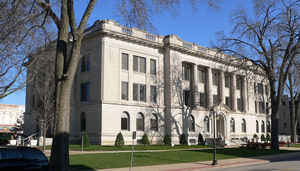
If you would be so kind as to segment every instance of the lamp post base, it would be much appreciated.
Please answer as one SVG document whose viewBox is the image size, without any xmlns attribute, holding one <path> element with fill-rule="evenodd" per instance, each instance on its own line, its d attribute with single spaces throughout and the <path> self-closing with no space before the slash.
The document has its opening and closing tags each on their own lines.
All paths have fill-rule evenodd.
<svg viewBox="0 0 300 171">
<path fill-rule="evenodd" d="M 212 165 L 217 165 L 217 160 L 213 160 Z"/>
</svg>

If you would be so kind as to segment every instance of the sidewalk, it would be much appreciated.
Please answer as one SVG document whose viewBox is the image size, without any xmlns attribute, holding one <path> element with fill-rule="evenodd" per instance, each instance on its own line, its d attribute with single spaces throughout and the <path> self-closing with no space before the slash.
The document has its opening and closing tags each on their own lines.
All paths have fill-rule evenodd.
<svg viewBox="0 0 300 171">
<path fill-rule="evenodd" d="M 133 171 L 203 171 L 210 170 L 218 168 L 225 168 L 243 166 L 258 164 L 265 164 L 269 163 L 273 161 L 276 161 L 284 159 L 288 157 L 299 157 L 299 161 L 300 159 L 300 152 L 294 152 L 290 153 L 280 154 L 275 155 L 261 156 L 253 158 L 236 158 L 232 159 L 218 160 L 218 165 L 214 166 L 211 165 L 211 161 L 198 162 L 184 163 L 175 164 L 159 165 L 151 166 L 135 167 L 130 170 Z M 130 169 L 128 168 L 118 168 L 114 169 L 101 169 L 101 171 L 127 171 Z"/>
</svg>

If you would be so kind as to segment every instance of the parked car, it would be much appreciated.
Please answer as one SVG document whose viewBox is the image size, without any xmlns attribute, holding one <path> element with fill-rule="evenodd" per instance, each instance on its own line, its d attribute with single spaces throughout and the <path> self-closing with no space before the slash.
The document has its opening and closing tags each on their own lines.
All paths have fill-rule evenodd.
<svg viewBox="0 0 300 171">
<path fill-rule="evenodd" d="M 39 150 L 35 148 L 25 147 L 15 147 L 13 148 L 0 148 L 0 170 L 2 171 L 11 169 L 21 171 L 44 171 L 48 170 L 48 160 L 44 153 Z"/>
</svg>

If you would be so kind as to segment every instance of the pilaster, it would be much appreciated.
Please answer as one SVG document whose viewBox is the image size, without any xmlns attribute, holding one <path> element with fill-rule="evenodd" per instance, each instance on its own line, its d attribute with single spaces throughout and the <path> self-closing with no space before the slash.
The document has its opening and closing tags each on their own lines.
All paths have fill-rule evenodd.
<svg viewBox="0 0 300 171">
<path fill-rule="evenodd" d="M 232 101 L 232 110 L 235 111 L 237 110 L 237 105 L 236 90 L 236 75 L 234 72 L 232 75 L 232 80 L 231 78 L 232 82 L 231 87 Z"/>
<path fill-rule="evenodd" d="M 213 85 L 212 78 L 212 70 L 209 66 L 207 69 L 207 83 L 206 81 L 207 87 L 207 107 L 209 108 L 213 106 L 213 98 L 212 89 Z"/>
</svg>

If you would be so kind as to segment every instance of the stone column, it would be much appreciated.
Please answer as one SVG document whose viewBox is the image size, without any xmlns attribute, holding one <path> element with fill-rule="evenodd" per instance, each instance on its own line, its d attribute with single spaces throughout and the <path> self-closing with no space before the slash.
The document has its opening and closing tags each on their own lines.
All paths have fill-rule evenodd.
<svg viewBox="0 0 300 171">
<path fill-rule="evenodd" d="M 236 74 L 234 73 L 233 72 L 232 77 L 231 81 L 232 79 L 231 90 L 231 94 L 232 96 L 231 95 L 232 101 L 232 110 L 235 111 L 237 110 L 237 106 L 236 91 Z"/>
<path fill-rule="evenodd" d="M 247 103 L 248 105 L 247 97 L 247 93 L 248 95 L 247 90 L 247 82 L 246 77 L 243 77 L 242 90 L 242 94 L 243 108 L 244 112 L 247 112 L 248 110 L 248 106 Z"/>
<path fill-rule="evenodd" d="M 225 79 L 224 72 L 222 71 L 220 71 L 220 82 L 219 87 L 220 85 L 219 89 L 220 101 L 221 104 L 225 104 L 225 97 L 224 93 L 225 85 Z"/>
<path fill-rule="evenodd" d="M 207 68 L 207 79 L 206 83 L 207 87 L 206 85 L 207 88 L 206 93 L 207 91 L 207 106 L 208 108 L 213 106 L 213 98 L 212 89 L 213 85 L 212 78 L 212 70 L 209 66 L 209 68 Z"/>
<path fill-rule="evenodd" d="M 199 100 L 198 85 L 198 69 L 196 64 L 193 64 L 193 76 L 192 81 L 193 79 L 192 84 L 193 99 L 193 103 L 196 105 L 199 105 Z"/>
</svg>

